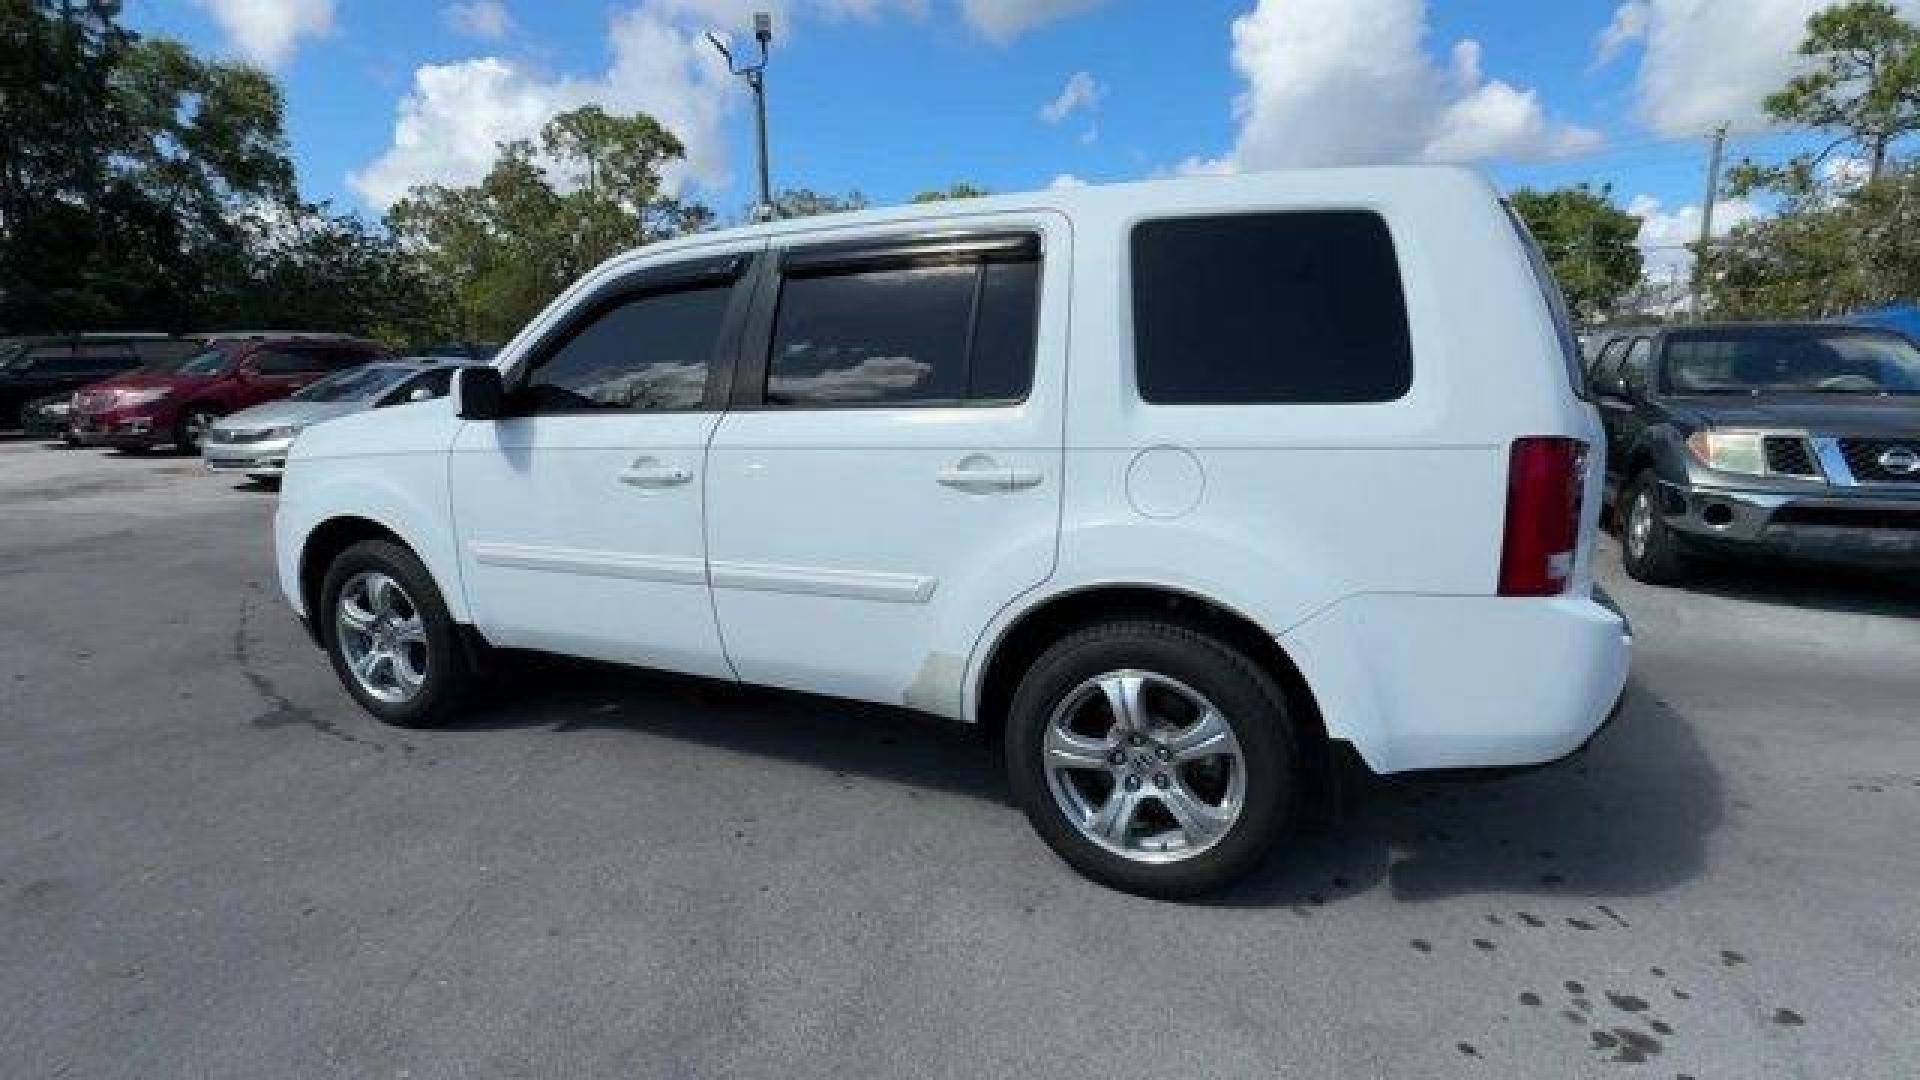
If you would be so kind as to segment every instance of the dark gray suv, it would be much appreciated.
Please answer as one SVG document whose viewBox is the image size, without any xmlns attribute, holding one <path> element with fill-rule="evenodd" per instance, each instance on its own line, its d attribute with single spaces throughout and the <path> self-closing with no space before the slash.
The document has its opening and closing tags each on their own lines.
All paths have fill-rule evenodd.
<svg viewBox="0 0 1920 1080">
<path fill-rule="evenodd" d="M 1827 324 L 1702 324 L 1607 330 L 1593 341 L 1588 380 L 1606 427 L 1608 479 L 1628 573 L 1644 582 L 1673 583 L 1683 580 L 1699 556 L 1716 553 L 1765 552 L 1823 560 L 1920 567 L 1920 350 L 1899 334 L 1874 328 Z"/>
</svg>

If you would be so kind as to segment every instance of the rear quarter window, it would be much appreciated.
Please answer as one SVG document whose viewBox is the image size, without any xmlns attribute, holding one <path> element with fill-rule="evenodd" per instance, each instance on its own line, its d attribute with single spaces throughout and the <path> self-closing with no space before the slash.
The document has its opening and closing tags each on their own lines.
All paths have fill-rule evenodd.
<svg viewBox="0 0 1920 1080">
<path fill-rule="evenodd" d="M 1364 211 L 1313 211 L 1189 217 L 1144 221 L 1133 228 L 1131 247 L 1136 375 L 1143 400 L 1163 404 L 1371 403 L 1395 400 L 1407 394 L 1412 382 L 1412 355 L 1401 275 L 1390 233 L 1380 215 Z"/>
</svg>

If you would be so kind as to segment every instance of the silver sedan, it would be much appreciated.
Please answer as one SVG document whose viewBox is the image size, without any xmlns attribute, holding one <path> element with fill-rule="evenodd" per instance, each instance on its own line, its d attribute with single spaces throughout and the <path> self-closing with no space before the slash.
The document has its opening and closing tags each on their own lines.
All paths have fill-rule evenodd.
<svg viewBox="0 0 1920 1080">
<path fill-rule="evenodd" d="M 456 365 L 422 358 L 375 362 L 341 372 L 312 384 L 289 398 L 253 407 L 217 420 L 204 438 L 202 452 L 206 467 L 211 471 L 238 472 L 260 481 L 275 481 L 284 471 L 287 452 L 301 430 L 319 422 L 368 409 L 445 397 Z"/>
</svg>

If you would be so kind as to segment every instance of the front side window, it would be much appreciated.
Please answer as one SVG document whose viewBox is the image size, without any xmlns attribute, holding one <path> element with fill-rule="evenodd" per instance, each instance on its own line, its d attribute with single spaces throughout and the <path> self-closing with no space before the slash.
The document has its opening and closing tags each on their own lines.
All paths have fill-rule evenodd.
<svg viewBox="0 0 1920 1080">
<path fill-rule="evenodd" d="M 766 403 L 777 408 L 1012 404 L 1025 398 L 1030 387 L 1034 360 L 1040 263 L 1029 254 L 1014 258 L 943 265 L 877 265 L 790 276 L 784 281 L 777 311 L 766 388 Z"/>
<path fill-rule="evenodd" d="M 1620 367 L 1623 356 L 1628 347 L 1628 340 L 1622 338 L 1611 341 L 1602 349 L 1599 358 L 1592 367 L 1590 381 L 1592 390 L 1599 395 L 1617 397 L 1625 395 L 1625 387 L 1621 377 Z"/>
<path fill-rule="evenodd" d="M 1362 403 L 1392 401 L 1405 395 L 1412 384 L 1412 353 L 1401 280 L 1393 244 L 1384 220 L 1369 211 L 1331 211 L 1232 215 L 1155 220 L 1135 226 L 1131 247 L 1136 374 L 1142 399 L 1159 404 Z"/>
<path fill-rule="evenodd" d="M 1644 393 L 1648 386 L 1652 352 L 1651 340 L 1647 338 L 1639 338 L 1634 340 L 1622 365 L 1621 372 L 1621 381 L 1627 392 Z"/>
<path fill-rule="evenodd" d="M 732 288 L 723 286 L 685 289 L 628 296 L 609 303 L 535 365 L 516 396 L 518 411 L 536 413 L 623 411 L 685 411 L 703 407 L 716 349 Z"/>
</svg>

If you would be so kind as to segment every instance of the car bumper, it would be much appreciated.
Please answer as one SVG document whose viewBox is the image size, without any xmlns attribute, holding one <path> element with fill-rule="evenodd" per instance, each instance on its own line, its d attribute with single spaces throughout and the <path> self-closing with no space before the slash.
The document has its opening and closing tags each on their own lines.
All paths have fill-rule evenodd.
<svg viewBox="0 0 1920 1080">
<path fill-rule="evenodd" d="M 203 460 L 207 469 L 214 472 L 235 472 L 257 477 L 278 477 L 284 473 L 287 455 L 292 442 L 291 438 L 279 440 L 233 444 L 208 442 L 203 448 Z"/>
<path fill-rule="evenodd" d="M 1693 487 L 1662 483 L 1662 517 L 1672 529 L 1700 545 L 1727 550 L 1741 550 L 1814 560 L 1873 564 L 1920 565 L 1920 488 L 1853 494 L 1834 491 L 1801 493 Z"/>
<path fill-rule="evenodd" d="M 1603 593 L 1541 599 L 1377 594 L 1350 597 L 1289 632 L 1280 640 L 1312 688 L 1330 737 L 1349 742 L 1375 773 L 1513 769 L 1553 762 L 1585 747 L 1620 706 L 1630 667 L 1632 630 Z"/>
<path fill-rule="evenodd" d="M 145 448 L 166 441 L 171 437 L 167 426 L 161 423 L 159 418 L 148 415 L 116 416 L 73 416 L 69 422 L 73 436 L 81 445 L 126 448 Z"/>
<path fill-rule="evenodd" d="M 29 437 L 56 437 L 66 435 L 69 431 L 69 425 L 66 416 L 52 416 L 42 413 L 30 412 L 22 415 L 22 432 Z"/>
</svg>

